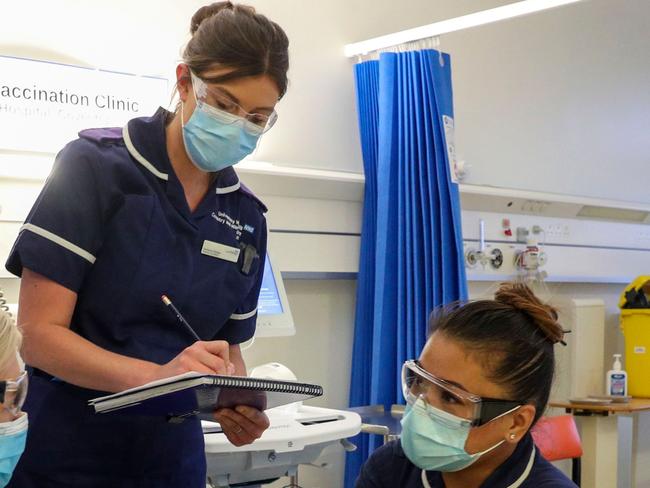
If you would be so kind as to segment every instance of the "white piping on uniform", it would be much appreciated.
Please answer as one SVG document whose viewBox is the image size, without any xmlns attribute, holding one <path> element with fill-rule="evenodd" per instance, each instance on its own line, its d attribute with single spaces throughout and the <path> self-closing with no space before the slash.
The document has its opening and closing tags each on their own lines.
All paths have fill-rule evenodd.
<svg viewBox="0 0 650 488">
<path fill-rule="evenodd" d="M 51 232 L 32 224 L 25 224 L 21 227 L 20 231 L 26 230 L 34 233 L 49 240 L 74 253 L 87 260 L 92 264 L 94 263 L 96 259 L 93 255 L 76 245 Z"/>
<path fill-rule="evenodd" d="M 517 488 L 523 484 L 529 476 L 533 466 L 536 451 L 534 446 L 533 447 L 530 458 L 526 467 L 524 471 L 518 479 L 507 487 L 505 488 Z M 427 478 L 426 471 L 422 469 L 421 474 L 421 480 L 424 488 L 432 488 Z"/>
<path fill-rule="evenodd" d="M 232 314 L 229 319 L 236 320 L 245 320 L 250 318 L 254 316 L 257 312 L 257 308 L 256 308 L 250 312 L 242 314 Z"/>
<path fill-rule="evenodd" d="M 128 151 L 134 158 L 148 170 L 153 174 L 159 178 L 164 180 L 168 180 L 168 174 L 163 173 L 159 171 L 146 159 L 140 154 L 133 144 L 128 131 L 128 125 L 125 125 L 122 130 L 123 138 Z"/>
<path fill-rule="evenodd" d="M 424 488 L 431 488 L 431 486 L 429 482 L 426 474 L 426 470 L 422 470 L 421 473 L 421 480 Z"/>
<path fill-rule="evenodd" d="M 133 144 L 128 131 L 128 124 L 123 127 L 122 132 L 126 147 L 131 155 L 141 164 L 153 174 L 159 178 L 167 181 L 169 177 L 167 173 L 163 173 L 158 170 L 145 158 L 138 151 Z M 237 183 L 231 186 L 222 188 L 216 187 L 216 194 L 227 194 L 239 190 L 241 184 L 238 180 Z"/>
<path fill-rule="evenodd" d="M 216 190 L 216 194 L 225 194 L 239 190 L 241 185 L 240 181 L 239 180 L 236 184 L 228 187 L 221 187 L 223 188 L 217 187 Z"/>
<path fill-rule="evenodd" d="M 519 478 L 512 484 L 508 488 L 516 488 L 524 483 L 528 477 L 532 469 L 536 452 L 534 445 L 533 447 L 530 458 L 525 470 Z"/>
</svg>

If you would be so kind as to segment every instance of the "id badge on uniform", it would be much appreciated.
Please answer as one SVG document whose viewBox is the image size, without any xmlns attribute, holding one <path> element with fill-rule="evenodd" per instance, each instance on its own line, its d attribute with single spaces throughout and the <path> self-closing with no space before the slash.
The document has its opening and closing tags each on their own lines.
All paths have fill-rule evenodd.
<svg viewBox="0 0 650 488">
<path fill-rule="evenodd" d="M 201 252 L 202 254 L 233 263 L 237 263 L 241 252 L 241 248 L 228 246 L 214 241 L 204 240 Z"/>
</svg>

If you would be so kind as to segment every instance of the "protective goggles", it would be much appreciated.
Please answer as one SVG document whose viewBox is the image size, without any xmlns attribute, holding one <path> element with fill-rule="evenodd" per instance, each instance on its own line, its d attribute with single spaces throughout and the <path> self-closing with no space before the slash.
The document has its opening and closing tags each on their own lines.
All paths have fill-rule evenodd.
<svg viewBox="0 0 650 488">
<path fill-rule="evenodd" d="M 240 125 L 247 131 L 254 135 L 260 135 L 271 129 L 277 120 L 277 114 L 274 110 L 269 114 L 251 113 L 247 112 L 238 104 L 231 99 L 226 93 L 215 87 L 211 88 L 200 78 L 190 70 L 192 85 L 198 106 L 208 113 L 211 113 L 223 121 L 224 119 L 231 124 L 236 124 Z"/>
<path fill-rule="evenodd" d="M 487 398 L 483 398 L 465 391 L 457 386 L 434 376 L 420 366 L 417 361 L 410 360 L 405 362 L 402 368 L 402 386 L 404 398 L 409 405 L 415 406 L 417 400 L 421 399 L 428 405 L 467 422 L 470 426 L 479 426 L 515 410 L 526 402 Z"/>
<path fill-rule="evenodd" d="M 23 371 L 16 380 L 10 380 L 0 381 L 0 401 L 2 407 L 14 415 L 19 415 L 26 398 L 28 387 L 28 377 L 27 372 Z"/>
</svg>

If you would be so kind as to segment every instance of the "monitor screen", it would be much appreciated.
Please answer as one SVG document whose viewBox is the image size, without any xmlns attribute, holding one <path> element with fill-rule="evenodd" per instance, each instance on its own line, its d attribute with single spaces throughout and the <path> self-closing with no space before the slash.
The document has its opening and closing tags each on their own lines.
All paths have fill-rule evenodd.
<svg viewBox="0 0 650 488">
<path fill-rule="evenodd" d="M 264 315 L 283 314 L 283 306 L 274 274 L 271 268 L 270 259 L 266 258 L 264 267 L 263 278 L 258 303 L 258 315 Z"/>
<path fill-rule="evenodd" d="M 269 255 L 267 254 L 264 267 L 262 282 L 258 303 L 258 313 L 255 337 L 268 337 L 287 336 L 295 334 L 295 327 L 284 284 L 280 271 L 274 265 Z"/>
</svg>

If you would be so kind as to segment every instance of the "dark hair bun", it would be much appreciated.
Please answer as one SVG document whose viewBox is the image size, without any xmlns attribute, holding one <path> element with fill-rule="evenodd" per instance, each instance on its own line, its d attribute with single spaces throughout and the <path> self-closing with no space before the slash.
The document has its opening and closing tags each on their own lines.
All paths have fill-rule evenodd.
<svg viewBox="0 0 650 488">
<path fill-rule="evenodd" d="M 230 68 L 229 72 L 209 77 L 211 83 L 224 83 L 248 77 L 268 76 L 277 86 L 280 98 L 285 94 L 288 84 L 287 73 L 289 65 L 288 38 L 280 26 L 263 15 L 256 12 L 253 7 L 228 1 L 222 1 L 209 4 L 198 9 L 192 17 L 190 31 L 192 35 L 183 51 L 183 61 L 195 75 L 200 76 L 208 70 L 215 68 Z"/>
<path fill-rule="evenodd" d="M 199 8 L 191 18 L 190 32 L 193 36 L 198 29 L 201 23 L 206 19 L 224 10 L 233 10 L 235 7 L 233 3 L 229 1 L 223 1 L 217 2 Z"/>
<path fill-rule="evenodd" d="M 512 282 L 502 283 L 495 295 L 495 300 L 502 304 L 510 306 L 528 317 L 552 343 L 563 342 L 564 332 L 562 327 L 558 322 L 558 314 L 555 308 L 541 301 L 525 283 Z"/>
</svg>

